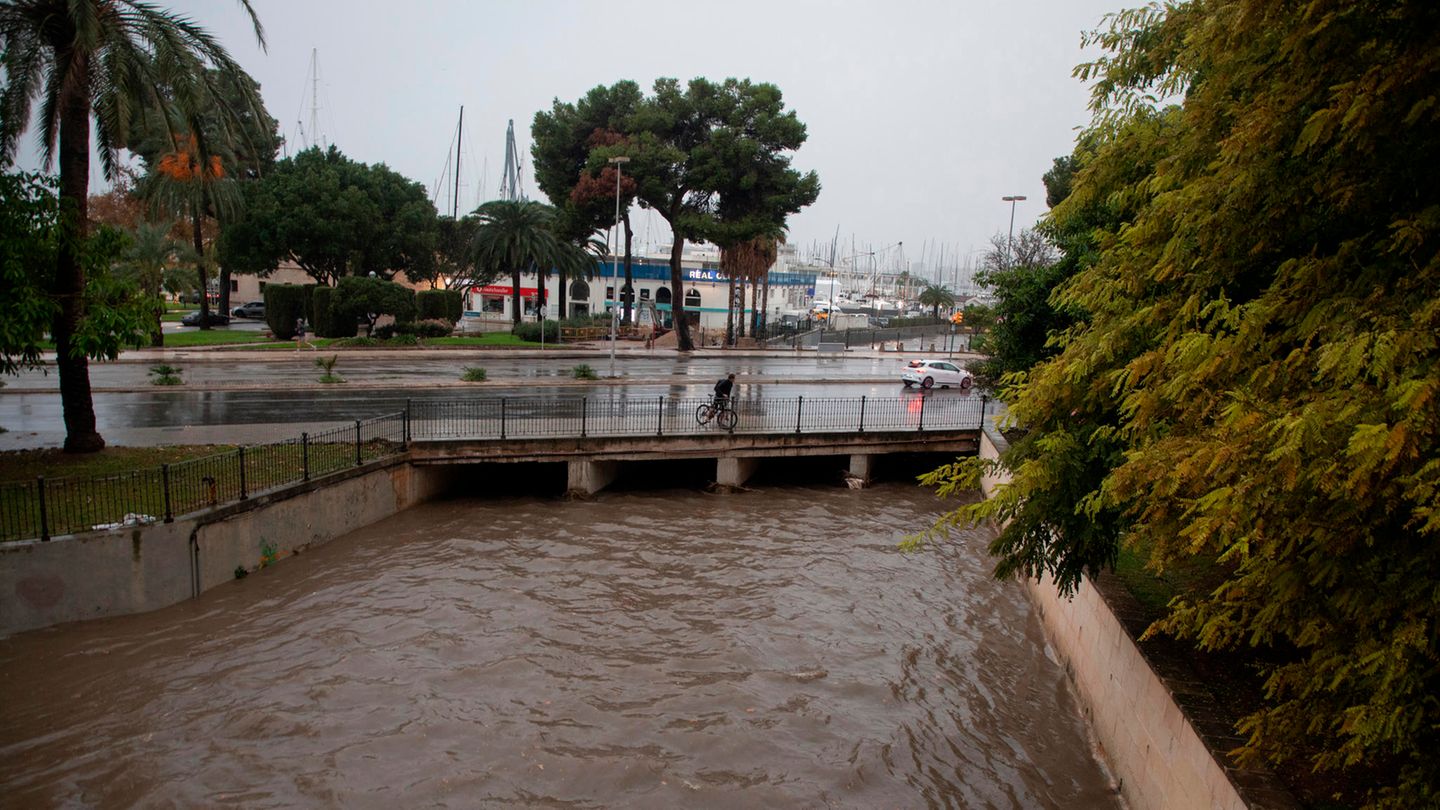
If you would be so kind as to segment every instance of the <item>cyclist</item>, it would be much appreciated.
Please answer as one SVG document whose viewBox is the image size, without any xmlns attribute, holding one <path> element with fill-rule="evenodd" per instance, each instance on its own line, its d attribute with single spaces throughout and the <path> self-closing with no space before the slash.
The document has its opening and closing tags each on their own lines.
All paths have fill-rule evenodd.
<svg viewBox="0 0 1440 810">
<path fill-rule="evenodd" d="M 726 407 L 734 386 L 735 374 L 730 372 L 727 377 L 718 381 L 714 388 L 713 407 L 718 410 Z"/>
</svg>

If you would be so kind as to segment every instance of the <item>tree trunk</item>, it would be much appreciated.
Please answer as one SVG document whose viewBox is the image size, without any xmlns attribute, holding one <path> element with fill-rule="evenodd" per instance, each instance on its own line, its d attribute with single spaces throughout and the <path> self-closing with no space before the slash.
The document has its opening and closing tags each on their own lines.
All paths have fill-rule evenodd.
<svg viewBox="0 0 1440 810">
<path fill-rule="evenodd" d="M 541 271 L 537 264 L 532 261 L 532 267 L 537 277 L 536 316 L 537 322 L 541 324 L 542 332 L 545 316 L 542 308 L 545 306 L 546 278 L 547 273 Z"/>
<path fill-rule="evenodd" d="M 568 317 L 567 302 L 567 297 L 568 287 L 566 273 L 563 267 L 557 269 L 557 297 L 558 311 L 556 314 L 557 320 L 562 320 Z"/>
<path fill-rule="evenodd" d="M 221 313 L 228 314 L 231 310 L 230 286 L 231 276 L 231 272 L 228 267 L 222 266 L 219 273 L 219 309 Z"/>
<path fill-rule="evenodd" d="M 633 233 L 627 208 L 623 218 L 625 237 L 624 270 L 625 284 L 624 288 L 630 291 L 629 295 L 624 297 L 624 308 L 623 313 L 625 324 L 633 323 L 633 304 L 635 295 L 633 283 L 632 256 L 632 243 Z"/>
<path fill-rule="evenodd" d="M 759 337 L 760 321 L 760 281 L 758 277 L 754 280 L 750 281 L 750 337 Z"/>
<path fill-rule="evenodd" d="M 512 272 L 512 318 L 514 325 L 518 326 L 521 322 L 522 308 L 521 285 L 521 273 L 518 266 Z"/>
<path fill-rule="evenodd" d="M 757 337 L 768 337 L 768 306 L 769 284 L 769 272 L 767 270 L 763 279 L 763 283 L 761 299 L 761 305 L 758 324 L 759 324 Z"/>
<path fill-rule="evenodd" d="M 85 57 L 77 55 L 72 82 L 61 90 L 58 164 L 60 172 L 61 228 L 69 237 L 60 239 L 53 289 L 59 308 L 51 327 L 55 348 L 66 435 L 64 450 L 69 453 L 97 452 L 106 445 L 97 430 L 86 355 L 74 345 L 74 336 L 84 316 L 85 275 L 79 252 L 87 234 L 89 154 L 90 150 L 89 65 Z"/>
<path fill-rule="evenodd" d="M 727 314 L 725 346 L 731 346 L 735 345 L 735 298 L 736 280 L 732 267 L 728 273 Z"/>
<path fill-rule="evenodd" d="M 197 269 L 200 287 L 200 330 L 207 330 L 211 329 L 209 314 L 208 287 L 204 259 L 204 250 L 202 230 L 202 220 L 198 206 L 192 203 L 192 226 L 193 246 L 196 253 Z"/>
<path fill-rule="evenodd" d="M 675 232 L 673 220 L 671 222 L 673 235 L 670 262 L 672 293 L 672 310 L 674 325 L 677 336 L 677 350 L 688 352 L 695 349 L 684 310 L 684 294 L 681 261 L 684 239 Z"/>
</svg>

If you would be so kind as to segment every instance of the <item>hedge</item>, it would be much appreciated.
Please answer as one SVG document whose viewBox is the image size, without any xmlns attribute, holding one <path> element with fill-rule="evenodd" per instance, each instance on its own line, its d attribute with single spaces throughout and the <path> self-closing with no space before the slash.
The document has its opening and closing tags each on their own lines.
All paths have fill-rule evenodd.
<svg viewBox="0 0 1440 810">
<path fill-rule="evenodd" d="M 358 332 L 358 325 L 355 318 L 338 316 L 333 305 L 335 294 L 335 289 L 327 286 L 317 286 L 312 292 L 312 312 L 311 323 L 317 336 L 331 338 L 348 338 L 356 336 Z"/>
<path fill-rule="evenodd" d="M 309 292 L 305 285 L 285 284 L 272 284 L 265 285 L 263 296 L 266 309 L 266 321 L 273 335 L 278 339 L 287 340 L 294 338 L 296 321 L 304 318 L 307 310 L 306 304 Z"/>
<path fill-rule="evenodd" d="M 446 320 L 453 324 L 459 321 L 463 313 L 463 296 L 458 290 L 422 290 L 415 294 L 419 320 Z"/>
</svg>

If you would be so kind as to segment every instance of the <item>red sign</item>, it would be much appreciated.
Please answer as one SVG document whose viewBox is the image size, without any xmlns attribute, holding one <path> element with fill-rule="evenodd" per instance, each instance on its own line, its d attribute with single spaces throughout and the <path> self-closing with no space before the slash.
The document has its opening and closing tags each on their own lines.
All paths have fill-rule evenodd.
<svg viewBox="0 0 1440 810">
<path fill-rule="evenodd" d="M 472 292 L 478 292 L 483 295 L 496 295 L 511 296 L 513 288 L 510 286 L 488 285 L 480 288 L 472 288 Z M 538 292 L 538 288 L 531 288 L 521 287 L 520 291 L 522 298 L 533 298 L 537 296 Z"/>
</svg>

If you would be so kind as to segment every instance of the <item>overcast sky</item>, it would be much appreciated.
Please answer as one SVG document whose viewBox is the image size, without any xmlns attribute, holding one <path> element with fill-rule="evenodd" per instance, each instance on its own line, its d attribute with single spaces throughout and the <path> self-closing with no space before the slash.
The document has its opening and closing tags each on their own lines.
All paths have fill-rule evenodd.
<svg viewBox="0 0 1440 810">
<path fill-rule="evenodd" d="M 511 118 L 528 165 L 530 121 L 556 98 L 572 102 L 593 86 L 631 78 L 648 91 L 655 77 L 737 77 L 776 84 L 808 129 L 809 141 L 793 156 L 796 168 L 818 171 L 823 188 L 817 203 L 790 219 L 792 244 L 829 243 L 839 227 L 842 257 L 854 242 L 885 251 L 888 265 L 903 251 L 906 262 L 918 261 L 925 245 L 946 244 L 951 255 L 981 248 L 1009 225 L 1010 207 L 1002 195 L 1026 195 L 1015 211 L 1015 229 L 1029 226 L 1045 211 L 1042 177 L 1055 157 L 1070 153 L 1078 128 L 1088 122 L 1088 88 L 1070 75 L 1074 65 L 1091 57 L 1080 50 L 1080 34 L 1135 0 L 771 0 L 608 2 L 545 0 L 494 2 L 422 0 L 252 0 L 267 34 L 268 50 L 260 51 L 238 3 L 224 0 L 159 0 L 213 31 L 255 78 L 292 151 L 321 135 L 355 160 L 386 165 L 436 192 L 453 149 L 458 109 L 465 106 L 461 208 L 497 196 L 507 120 Z M 311 49 L 319 53 L 321 133 L 309 132 Z M 669 240 L 662 221 L 641 219 L 639 238 L 655 245 Z M 527 175 L 525 189 L 532 198 L 544 198 Z"/>
</svg>

